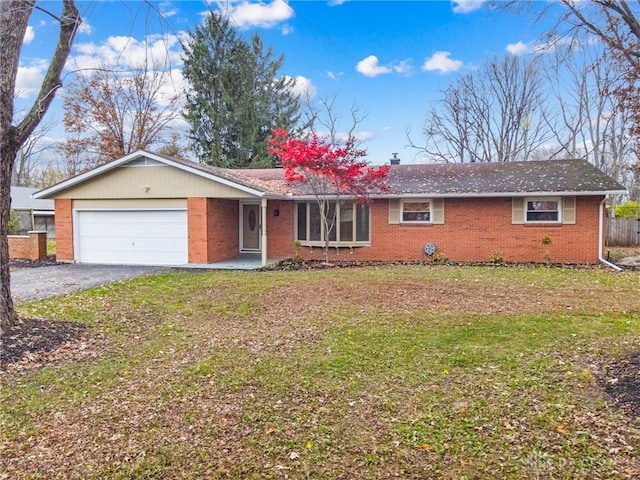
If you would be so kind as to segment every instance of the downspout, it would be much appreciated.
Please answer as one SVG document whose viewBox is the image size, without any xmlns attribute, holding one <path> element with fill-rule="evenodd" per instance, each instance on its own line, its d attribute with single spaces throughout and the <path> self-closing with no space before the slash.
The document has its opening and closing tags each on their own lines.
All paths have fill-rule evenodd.
<svg viewBox="0 0 640 480">
<path fill-rule="evenodd" d="M 267 199 L 263 197 L 261 200 L 261 237 L 261 264 L 264 268 L 267 264 L 268 255 L 267 252 Z"/>
<path fill-rule="evenodd" d="M 606 201 L 606 197 L 600 202 L 599 213 L 599 221 L 598 244 L 598 258 L 600 262 L 619 272 L 623 271 L 622 268 L 610 262 L 603 258 L 603 252 L 604 236 L 603 232 L 604 228 L 604 206 Z"/>
</svg>

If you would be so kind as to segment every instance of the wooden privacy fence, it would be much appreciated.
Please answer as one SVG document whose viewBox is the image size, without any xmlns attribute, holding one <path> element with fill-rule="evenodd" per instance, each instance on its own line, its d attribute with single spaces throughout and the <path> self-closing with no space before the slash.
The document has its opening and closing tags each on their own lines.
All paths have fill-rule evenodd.
<svg viewBox="0 0 640 480">
<path fill-rule="evenodd" d="M 640 245 L 640 218 L 607 218 L 607 246 L 631 246 Z"/>
</svg>

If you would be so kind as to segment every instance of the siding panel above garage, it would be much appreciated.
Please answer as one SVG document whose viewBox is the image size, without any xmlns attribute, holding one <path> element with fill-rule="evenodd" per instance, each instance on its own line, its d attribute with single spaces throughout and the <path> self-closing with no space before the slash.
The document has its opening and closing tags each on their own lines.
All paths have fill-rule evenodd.
<svg viewBox="0 0 640 480">
<path fill-rule="evenodd" d="M 59 193 L 55 198 L 92 199 L 147 199 L 201 197 L 214 198 L 255 198 L 247 193 L 173 167 L 152 165 L 146 166 L 128 166 L 124 165 L 116 168 L 101 175 L 71 187 Z"/>
<path fill-rule="evenodd" d="M 181 199 L 122 199 L 108 200 L 102 199 L 80 200 L 73 200 L 73 209 L 93 209 L 97 210 L 132 209 L 187 209 L 187 199 Z"/>
</svg>

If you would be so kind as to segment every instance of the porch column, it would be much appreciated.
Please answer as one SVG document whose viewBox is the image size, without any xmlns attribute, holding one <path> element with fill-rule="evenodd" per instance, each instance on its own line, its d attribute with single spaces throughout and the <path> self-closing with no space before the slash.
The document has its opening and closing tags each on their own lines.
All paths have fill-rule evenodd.
<svg viewBox="0 0 640 480">
<path fill-rule="evenodd" d="M 262 266 L 266 266 L 268 257 L 267 248 L 267 199 L 262 197 L 261 202 L 261 216 L 262 220 L 261 231 L 261 262 Z"/>
</svg>

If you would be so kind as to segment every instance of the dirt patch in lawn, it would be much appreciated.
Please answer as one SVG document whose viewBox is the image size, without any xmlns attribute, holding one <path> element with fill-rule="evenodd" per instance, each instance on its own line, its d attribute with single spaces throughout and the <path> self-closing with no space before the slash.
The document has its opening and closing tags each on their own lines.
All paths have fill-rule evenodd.
<svg viewBox="0 0 640 480">
<path fill-rule="evenodd" d="M 640 350 L 623 358 L 614 360 L 602 365 L 604 373 L 600 379 L 601 387 L 612 397 L 614 405 L 624 410 L 634 416 L 640 418 Z"/>
</svg>

